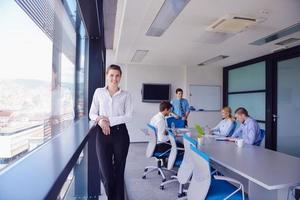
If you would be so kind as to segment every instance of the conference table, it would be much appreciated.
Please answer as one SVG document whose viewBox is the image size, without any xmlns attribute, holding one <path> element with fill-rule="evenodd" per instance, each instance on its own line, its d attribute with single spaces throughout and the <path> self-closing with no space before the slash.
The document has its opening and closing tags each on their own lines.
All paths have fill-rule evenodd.
<svg viewBox="0 0 300 200">
<path fill-rule="evenodd" d="M 280 152 L 274 151 L 260 147 L 246 144 L 242 147 L 238 147 L 234 142 L 228 141 L 217 141 L 215 137 L 210 135 L 204 135 L 204 144 L 198 146 L 198 148 L 207 154 L 210 158 L 210 162 L 212 166 L 223 175 L 239 180 L 244 186 L 250 200 L 283 200 L 287 199 L 287 194 L 290 187 L 300 185 L 300 158 L 294 157 Z M 182 140 L 182 135 L 186 133 L 196 139 L 198 134 L 194 128 L 190 128 L 188 129 L 176 129 L 177 137 L 178 141 Z M 143 133 L 147 134 L 147 129 L 140 129 Z"/>
<path fill-rule="evenodd" d="M 287 199 L 287 193 L 290 186 L 300 185 L 300 158 L 295 157 L 282 153 L 256 146 L 246 144 L 242 147 L 238 147 L 234 142 L 226 141 L 218 141 L 213 137 L 209 135 L 204 137 L 204 144 L 199 145 L 199 149 L 209 155 L 212 166 L 218 170 L 221 173 L 227 176 L 237 179 L 243 183 L 248 194 L 249 199 L 258 200 L 266 200 Z M 195 129 L 189 129 L 188 133 L 193 137 L 196 138 L 196 133 Z M 180 129 L 176 132 L 180 133 Z M 182 135 L 182 131 L 178 136 Z"/>
</svg>

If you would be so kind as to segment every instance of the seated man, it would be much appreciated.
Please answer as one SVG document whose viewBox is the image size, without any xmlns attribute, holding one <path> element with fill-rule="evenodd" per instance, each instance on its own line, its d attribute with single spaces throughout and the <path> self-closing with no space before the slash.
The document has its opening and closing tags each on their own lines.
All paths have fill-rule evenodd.
<svg viewBox="0 0 300 200">
<path fill-rule="evenodd" d="M 166 131 L 167 125 L 165 119 L 165 117 L 169 115 L 171 110 L 172 105 L 167 101 L 163 101 L 162 103 L 161 101 L 159 108 L 160 110 L 161 111 L 154 116 L 153 116 L 150 122 L 150 125 L 154 126 L 156 128 L 157 132 L 157 143 L 155 151 L 162 152 L 164 152 L 170 149 L 171 148 L 171 144 L 169 142 L 169 138 Z"/>
<path fill-rule="evenodd" d="M 156 128 L 157 132 L 157 143 L 155 151 L 162 152 L 164 152 L 170 149 L 172 147 L 171 146 L 168 135 L 166 130 L 167 128 L 167 124 L 165 118 L 167 116 L 170 114 L 172 106 L 169 101 L 162 101 L 159 106 L 160 112 L 153 116 L 150 122 L 150 125 L 154 126 Z M 183 144 L 178 142 L 177 141 L 177 146 L 179 147 L 183 147 Z"/>
<path fill-rule="evenodd" d="M 248 112 L 245 108 L 241 107 L 240 107 L 235 110 L 235 116 L 236 118 L 241 124 L 237 130 L 233 133 L 232 138 L 242 138 L 246 144 L 250 144 L 252 145 L 256 143 L 258 139 L 260 131 L 260 129 L 258 123 L 252 118 L 248 115 Z"/>
</svg>

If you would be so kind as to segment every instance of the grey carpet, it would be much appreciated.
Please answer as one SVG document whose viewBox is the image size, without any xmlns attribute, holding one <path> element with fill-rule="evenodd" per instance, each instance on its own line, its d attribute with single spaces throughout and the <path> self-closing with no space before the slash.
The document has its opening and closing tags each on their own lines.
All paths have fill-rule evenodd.
<svg viewBox="0 0 300 200">
<path fill-rule="evenodd" d="M 156 162 L 154 158 L 148 159 L 145 155 L 147 143 L 131 143 L 130 145 L 125 172 L 125 180 L 128 198 L 130 200 L 173 200 L 177 199 L 177 196 L 179 184 L 177 183 L 172 183 L 166 186 L 164 190 L 160 190 L 161 176 L 156 173 L 158 172 L 153 172 L 148 175 L 146 179 L 142 179 L 142 175 L 145 167 L 151 165 L 156 166 Z M 166 174 L 168 179 L 171 174 Z"/>
</svg>

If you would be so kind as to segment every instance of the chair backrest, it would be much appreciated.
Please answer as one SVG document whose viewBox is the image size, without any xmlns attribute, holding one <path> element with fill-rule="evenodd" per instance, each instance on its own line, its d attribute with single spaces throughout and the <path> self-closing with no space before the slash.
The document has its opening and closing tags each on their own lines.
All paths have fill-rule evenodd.
<svg viewBox="0 0 300 200">
<path fill-rule="evenodd" d="M 197 141 L 191 137 L 186 134 L 183 135 L 184 151 L 185 149 L 183 160 L 178 170 L 177 177 L 180 184 L 184 184 L 188 182 L 190 179 L 192 175 L 193 167 L 192 159 L 191 155 L 191 151 L 190 146 L 193 145 L 196 147 L 197 145 Z"/>
<path fill-rule="evenodd" d="M 208 192 L 211 182 L 211 175 L 208 155 L 203 152 L 195 147 L 195 146 L 191 145 L 192 154 L 193 162 L 193 174 L 192 178 L 188 191 L 187 196 L 189 200 L 204 200 Z"/>
<path fill-rule="evenodd" d="M 176 160 L 177 154 L 177 149 L 176 138 L 174 134 L 171 130 L 168 130 L 168 134 L 171 145 L 171 149 L 168 159 L 168 164 L 167 168 L 170 170 L 172 169 Z"/>
<path fill-rule="evenodd" d="M 176 119 L 175 117 L 169 117 L 167 118 L 166 119 L 167 125 L 170 129 L 171 128 L 171 124 L 173 123 L 175 124 L 175 128 L 184 128 L 185 126 L 185 121 L 180 119 Z"/>
<path fill-rule="evenodd" d="M 157 142 L 157 131 L 155 127 L 149 124 L 147 124 L 148 130 L 149 140 L 146 151 L 146 157 L 150 158 L 151 157 L 152 157 L 155 150 L 155 149 Z"/>
<path fill-rule="evenodd" d="M 252 145 L 259 146 L 260 146 L 265 136 L 265 130 L 261 129 L 260 130 L 259 134 L 254 144 Z"/>
<path fill-rule="evenodd" d="M 237 124 L 236 120 L 235 122 L 234 120 L 233 123 L 231 127 L 231 131 L 230 129 L 229 133 L 227 137 L 231 137 L 233 134 L 236 128 Z"/>
</svg>

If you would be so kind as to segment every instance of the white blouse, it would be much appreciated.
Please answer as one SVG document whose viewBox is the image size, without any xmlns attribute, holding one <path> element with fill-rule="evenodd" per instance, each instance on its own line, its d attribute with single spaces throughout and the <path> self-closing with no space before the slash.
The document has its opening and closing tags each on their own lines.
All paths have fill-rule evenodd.
<svg viewBox="0 0 300 200">
<path fill-rule="evenodd" d="M 164 115 L 160 112 L 151 118 L 150 124 L 156 128 L 157 130 L 157 143 L 163 143 L 169 141 L 169 138 L 165 133 L 167 126 Z"/>
<path fill-rule="evenodd" d="M 96 89 L 94 94 L 89 116 L 91 120 L 96 120 L 98 116 L 104 116 L 108 117 L 110 122 L 110 126 L 113 126 L 131 121 L 133 112 L 133 107 L 132 103 L 131 96 L 128 92 L 125 91 L 120 89 L 112 96 L 110 95 L 108 89 L 107 91 L 107 87 L 103 87 L 105 88 L 100 88 Z"/>
<path fill-rule="evenodd" d="M 212 129 L 213 134 L 223 136 L 228 136 L 230 132 L 233 127 L 234 123 L 233 125 L 233 120 L 229 119 L 224 119 L 220 121 L 217 126 Z"/>
</svg>

